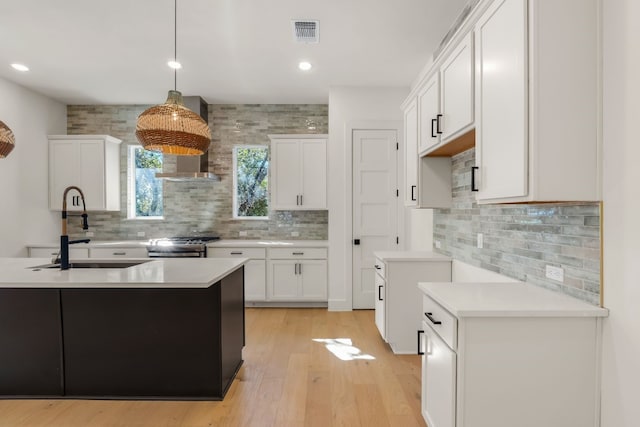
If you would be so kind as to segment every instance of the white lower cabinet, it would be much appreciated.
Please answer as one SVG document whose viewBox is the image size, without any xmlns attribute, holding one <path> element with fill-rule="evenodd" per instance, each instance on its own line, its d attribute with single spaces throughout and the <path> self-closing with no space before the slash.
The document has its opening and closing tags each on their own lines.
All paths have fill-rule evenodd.
<svg viewBox="0 0 640 427">
<path fill-rule="evenodd" d="M 327 260 L 271 260 L 269 263 L 269 293 L 268 297 L 270 301 L 327 301 Z"/>
<path fill-rule="evenodd" d="M 109 248 L 90 248 L 89 253 L 90 258 L 112 259 L 123 258 L 148 258 L 147 248 L 114 247 Z"/>
<path fill-rule="evenodd" d="M 420 287 L 430 287 L 423 297 L 422 311 L 424 336 L 420 341 L 422 352 L 422 416 L 429 427 L 599 427 L 599 366 L 601 317 L 606 315 L 606 310 L 527 284 L 461 283 L 442 284 L 422 283 Z M 438 302 L 431 298 L 429 291 L 438 298 Z"/>
<path fill-rule="evenodd" d="M 51 258 L 59 256 L 60 251 L 59 247 L 28 247 L 29 258 Z M 70 247 L 69 251 L 69 255 L 70 259 L 84 259 L 89 258 L 89 248 L 78 248 Z"/>
<path fill-rule="evenodd" d="M 210 246 L 207 250 L 207 257 L 226 257 L 249 258 L 249 260 L 244 267 L 244 282 L 245 302 L 259 302 L 266 301 L 266 250 L 262 248 L 250 248 L 246 247 L 230 248 L 212 248 Z"/>
<path fill-rule="evenodd" d="M 422 294 L 416 285 L 420 281 L 449 282 L 451 278 L 451 260 L 446 257 L 428 252 L 395 251 L 397 252 L 376 252 L 375 269 L 375 323 L 382 337 L 389 345 L 395 354 L 419 354 L 418 335 L 422 329 L 420 312 L 422 300 Z"/>
<path fill-rule="evenodd" d="M 455 427 L 456 360 L 456 353 L 423 321 L 424 338 L 422 342 L 422 396 L 428 396 L 428 399 L 422 399 L 422 415 L 429 427 Z"/>
</svg>

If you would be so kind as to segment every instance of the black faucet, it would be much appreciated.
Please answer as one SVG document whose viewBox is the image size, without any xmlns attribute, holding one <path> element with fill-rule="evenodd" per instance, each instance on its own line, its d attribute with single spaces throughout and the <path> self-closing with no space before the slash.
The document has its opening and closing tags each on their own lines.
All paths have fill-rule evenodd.
<svg viewBox="0 0 640 427">
<path fill-rule="evenodd" d="M 67 233 L 67 193 L 71 190 L 76 190 L 80 195 L 83 206 L 83 213 L 81 214 L 82 220 L 82 230 L 88 230 L 88 216 L 86 210 L 85 199 L 81 189 L 75 186 L 70 186 L 64 189 L 62 211 L 62 230 L 60 240 L 60 269 L 65 270 L 69 269 L 69 244 L 72 243 L 89 242 L 85 239 L 70 242 Z"/>
</svg>

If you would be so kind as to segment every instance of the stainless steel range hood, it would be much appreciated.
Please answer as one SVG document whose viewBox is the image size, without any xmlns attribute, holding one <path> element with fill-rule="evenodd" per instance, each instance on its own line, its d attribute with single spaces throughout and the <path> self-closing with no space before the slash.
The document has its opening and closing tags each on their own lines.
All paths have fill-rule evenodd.
<svg viewBox="0 0 640 427">
<path fill-rule="evenodd" d="M 176 172 L 170 172 L 156 173 L 156 178 L 159 178 L 172 181 L 220 181 L 219 177 L 208 171 L 208 152 L 200 156 L 176 156 Z M 208 123 L 208 104 L 199 96 L 187 96 L 183 97 L 184 105 L 191 110 L 197 113 Z"/>
</svg>

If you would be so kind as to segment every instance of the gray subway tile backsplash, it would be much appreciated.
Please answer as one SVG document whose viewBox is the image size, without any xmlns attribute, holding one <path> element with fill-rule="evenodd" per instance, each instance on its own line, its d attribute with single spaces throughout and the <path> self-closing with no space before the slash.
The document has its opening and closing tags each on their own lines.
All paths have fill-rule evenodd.
<svg viewBox="0 0 640 427">
<path fill-rule="evenodd" d="M 434 210 L 434 241 L 440 241 L 441 249 L 434 250 L 471 264 L 584 300 L 596 305 L 600 302 L 600 208 L 598 203 L 566 203 L 477 205 L 470 187 L 470 167 L 475 164 L 475 150 L 471 149 L 452 157 L 453 208 Z M 545 277 L 546 264 L 564 268 L 564 283 L 559 283 Z M 476 248 L 477 233 L 483 233 L 483 249 Z"/>
<path fill-rule="evenodd" d="M 328 133 L 328 106 L 324 104 L 271 104 L 227 105 L 209 104 L 209 123 L 212 130 L 212 144 L 208 153 L 210 170 L 220 177 L 220 182 L 164 182 L 164 220 L 127 220 L 127 145 L 138 143 L 135 136 L 135 128 L 138 115 L 146 109 L 149 105 L 71 105 L 67 107 L 67 133 L 72 134 L 109 134 L 122 140 L 121 151 L 121 212 L 91 212 L 90 217 L 91 230 L 99 240 L 140 239 L 137 232 L 144 232 L 146 238 L 197 233 L 215 233 L 224 238 L 245 239 L 328 239 L 328 214 L 327 210 L 313 211 L 269 211 L 269 220 L 238 220 L 232 218 L 232 146 L 237 145 L 270 145 L 268 134 Z M 165 156 L 164 167 L 166 171 L 175 170 L 175 157 Z M 72 221 L 69 228 L 72 235 L 83 236 L 81 228 Z M 315 125 L 315 130 L 309 131 L 308 124 L 311 120 Z M 246 231 L 247 235 L 240 238 L 239 231 Z M 297 232 L 299 236 L 292 236 L 292 232 Z"/>
</svg>

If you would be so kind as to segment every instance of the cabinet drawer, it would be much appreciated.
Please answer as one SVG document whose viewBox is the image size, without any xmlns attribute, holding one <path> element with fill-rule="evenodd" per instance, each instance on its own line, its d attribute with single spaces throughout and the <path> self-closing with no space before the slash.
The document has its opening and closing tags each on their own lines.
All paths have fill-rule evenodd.
<svg viewBox="0 0 640 427">
<path fill-rule="evenodd" d="M 325 248 L 270 248 L 269 251 L 270 258 L 275 259 L 327 259 L 327 249 Z"/>
<path fill-rule="evenodd" d="M 457 348 L 457 318 L 443 308 L 432 299 L 425 295 L 423 298 L 423 321 L 428 325 L 446 342 L 449 347 L 455 351 Z"/>
<path fill-rule="evenodd" d="M 104 259 L 117 258 L 147 258 L 148 256 L 146 248 L 120 248 L 113 247 L 109 248 L 90 248 L 90 258 L 100 258 Z"/>
<path fill-rule="evenodd" d="M 380 259 L 376 257 L 374 267 L 376 271 L 376 273 L 380 275 L 383 279 L 386 279 L 386 266 L 384 262 Z"/>
<path fill-rule="evenodd" d="M 29 257 L 34 258 L 51 258 L 59 255 L 59 247 L 50 247 L 48 248 L 29 248 Z M 88 248 L 76 248 L 70 247 L 69 252 L 70 259 L 84 259 L 89 257 L 89 252 Z"/>
<path fill-rule="evenodd" d="M 266 250 L 263 248 L 225 248 L 207 247 L 207 257 L 238 257 L 254 259 L 266 259 Z"/>
</svg>

